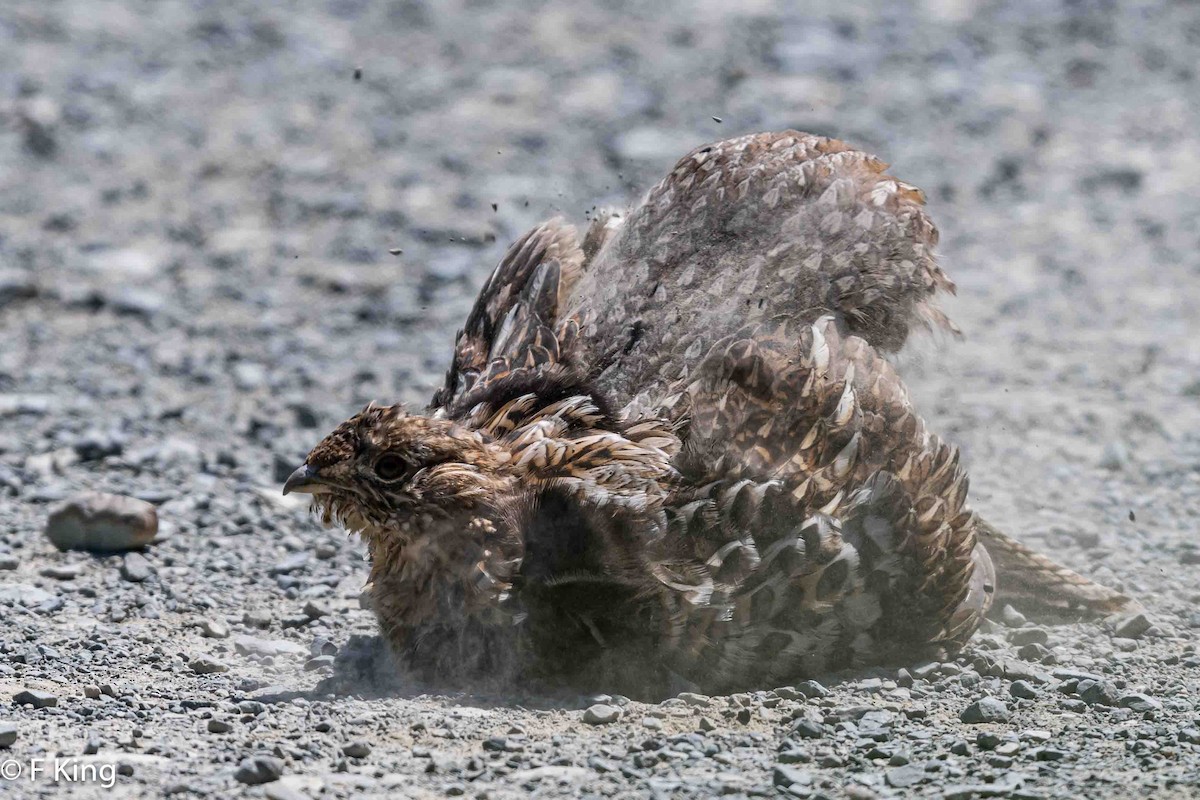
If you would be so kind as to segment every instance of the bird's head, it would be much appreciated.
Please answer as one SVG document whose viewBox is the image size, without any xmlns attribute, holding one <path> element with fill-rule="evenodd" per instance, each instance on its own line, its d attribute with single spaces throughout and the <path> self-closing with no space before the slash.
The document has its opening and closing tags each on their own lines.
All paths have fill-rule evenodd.
<svg viewBox="0 0 1200 800">
<path fill-rule="evenodd" d="M 401 406 L 377 406 L 372 404 L 331 431 L 308 455 L 305 462 L 286 481 L 282 492 L 312 494 L 314 510 L 328 523 L 334 521 L 369 538 L 385 529 L 392 536 L 408 541 L 433 524 L 447 520 L 485 517 L 498 508 L 515 483 L 504 467 L 508 459 L 503 450 L 483 438 L 481 434 L 444 419 L 408 414 Z"/>
</svg>

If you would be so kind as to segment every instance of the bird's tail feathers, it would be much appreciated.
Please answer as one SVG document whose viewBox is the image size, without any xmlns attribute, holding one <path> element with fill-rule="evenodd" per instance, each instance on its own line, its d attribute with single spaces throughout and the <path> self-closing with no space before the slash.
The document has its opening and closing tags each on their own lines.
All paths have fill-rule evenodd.
<svg viewBox="0 0 1200 800">
<path fill-rule="evenodd" d="M 980 518 L 976 528 L 979 541 L 987 550 L 995 566 L 998 598 L 993 608 L 999 609 L 1008 604 L 1019 610 L 1039 616 L 1075 620 L 1100 617 L 1127 610 L 1134 604 L 1128 596 L 1104 586 L 1054 562 L 1000 531 Z"/>
</svg>

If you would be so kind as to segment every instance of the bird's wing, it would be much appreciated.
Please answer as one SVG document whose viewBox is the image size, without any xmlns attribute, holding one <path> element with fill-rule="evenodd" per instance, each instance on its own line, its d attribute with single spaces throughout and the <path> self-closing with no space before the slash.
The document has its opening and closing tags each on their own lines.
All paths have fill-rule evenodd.
<svg viewBox="0 0 1200 800">
<path fill-rule="evenodd" d="M 531 230 L 512 245 L 482 288 L 462 330 L 457 335 L 453 357 L 443 386 L 434 396 L 430 405 L 431 411 L 448 410 L 461 398 L 486 383 L 517 370 L 547 367 L 563 362 L 577 327 L 562 315 L 563 302 L 579 278 L 584 252 L 577 240 L 577 230 L 560 219 L 552 219 Z"/>
<path fill-rule="evenodd" d="M 586 317 L 581 333 L 585 361 L 600 385 L 622 406 L 637 395 L 650 401 L 666 384 L 692 369 L 714 342 L 750 323 L 783 317 L 805 324 L 832 313 L 851 331 L 882 351 L 899 349 L 913 324 L 950 325 L 933 303 L 937 291 L 954 289 L 932 256 L 938 233 L 923 208 L 924 198 L 918 189 L 887 174 L 885 163 L 840 141 L 793 131 L 752 135 L 700 147 L 685 156 L 609 236 L 570 295 L 568 310 Z"/>
<path fill-rule="evenodd" d="M 694 664 L 707 683 L 821 672 L 885 660 L 891 655 L 958 646 L 974 631 L 992 599 L 985 553 L 976 547 L 975 517 L 966 505 L 967 479 L 955 449 L 927 430 L 892 367 L 862 338 L 845 332 L 834 317 L 803 325 L 785 321 L 750 326 L 718 342 L 698 362 L 686 385 L 673 386 L 674 410 L 691 418 L 677 462 L 686 486 L 675 500 L 658 574 L 674 604 L 668 639 L 677 664 Z"/>
</svg>

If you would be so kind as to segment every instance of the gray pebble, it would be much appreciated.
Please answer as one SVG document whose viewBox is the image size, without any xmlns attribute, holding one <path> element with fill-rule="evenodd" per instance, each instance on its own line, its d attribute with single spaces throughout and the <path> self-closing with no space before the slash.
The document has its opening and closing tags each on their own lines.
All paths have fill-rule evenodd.
<svg viewBox="0 0 1200 800">
<path fill-rule="evenodd" d="M 815 698 L 822 698 L 829 695 L 829 690 L 817 681 L 813 680 L 808 680 L 796 685 L 796 690 L 800 692 L 803 696 L 810 699 Z"/>
<path fill-rule="evenodd" d="M 310 600 L 304 605 L 303 612 L 309 619 L 317 619 L 329 615 L 330 611 L 328 607 L 316 601 Z"/>
<path fill-rule="evenodd" d="M 1015 680 L 1010 687 L 1010 693 L 1013 697 L 1021 699 L 1033 700 L 1039 698 L 1039 690 L 1026 680 Z"/>
<path fill-rule="evenodd" d="M 594 704 L 584 711 L 582 718 L 583 722 L 593 725 L 597 725 L 613 723 L 620 719 L 622 713 L 620 709 L 614 706 L 605 704 Z"/>
<path fill-rule="evenodd" d="M 1027 623 L 1026 617 L 1009 604 L 1005 604 L 1001 610 L 1001 619 L 1005 625 L 1014 628 L 1019 628 L 1023 626 Z"/>
<path fill-rule="evenodd" d="M 1007 720 L 1009 712 L 1007 706 L 1000 700 L 990 697 L 986 697 L 978 700 L 969 705 L 960 715 L 959 719 L 964 723 L 973 724 L 997 722 Z"/>
<path fill-rule="evenodd" d="M 1116 706 L 1118 697 L 1116 688 L 1110 683 L 1106 681 L 1088 682 L 1087 686 L 1079 690 L 1079 696 L 1086 704 L 1093 705 Z"/>
<path fill-rule="evenodd" d="M 129 582 L 140 583 L 148 579 L 153 572 L 150 562 L 140 553 L 132 552 L 125 555 L 120 570 L 122 577 Z"/>
<path fill-rule="evenodd" d="M 885 774 L 885 779 L 888 785 L 894 788 L 904 788 L 913 786 L 924 781 L 927 777 L 925 771 L 921 768 L 915 765 L 907 765 L 887 770 Z"/>
<path fill-rule="evenodd" d="M 1143 712 L 1162 709 L 1162 703 L 1156 699 L 1148 695 L 1140 693 L 1133 693 L 1120 697 L 1117 701 L 1118 707 L 1127 708 L 1137 712 Z"/>
<path fill-rule="evenodd" d="M 283 763 L 280 759 L 269 756 L 255 756 L 241 761 L 233 777 L 240 783 L 251 785 L 258 785 L 278 780 L 283 772 Z"/>
<path fill-rule="evenodd" d="M 39 574 L 58 580 L 72 580 L 79 576 L 84 570 L 84 565 L 80 564 L 59 564 L 47 567 L 41 570 Z"/>
<path fill-rule="evenodd" d="M 304 663 L 304 671 L 315 671 L 321 669 L 332 667 L 335 663 L 335 656 L 331 655 L 321 655 L 310 658 Z"/>
<path fill-rule="evenodd" d="M 284 654 L 304 654 L 306 651 L 304 647 L 296 643 L 284 640 L 269 640 L 243 635 L 234 638 L 234 647 L 236 652 L 242 655 L 273 656 Z"/>
<path fill-rule="evenodd" d="M 195 674 L 212 674 L 229 672 L 230 667 L 219 661 L 207 656 L 200 656 L 189 661 L 188 666 Z"/>
<path fill-rule="evenodd" d="M 228 638 L 230 631 L 227 625 L 217 621 L 205 619 L 201 622 L 200 627 L 201 634 L 207 638 L 220 639 Z"/>
<path fill-rule="evenodd" d="M 798 786 L 803 787 L 810 786 L 813 782 L 814 778 L 811 772 L 790 765 L 778 764 L 774 767 L 772 779 L 775 786 L 782 787 Z"/>
<path fill-rule="evenodd" d="M 343 746 L 342 751 L 344 755 L 350 758 L 362 759 L 370 755 L 371 749 L 370 745 L 365 741 L 357 740 Z"/>
<path fill-rule="evenodd" d="M 1113 632 L 1116 637 L 1132 639 L 1140 639 L 1154 624 L 1143 611 L 1139 611 L 1128 615 L 1120 617 L 1112 621 Z"/>
<path fill-rule="evenodd" d="M 142 548 L 153 539 L 158 529 L 157 512 L 152 504 L 131 497 L 94 492 L 75 495 L 50 513 L 46 528 L 46 535 L 55 546 L 62 550 L 74 549 L 95 552 L 112 552 Z"/>
<path fill-rule="evenodd" d="M 1049 639 L 1048 633 L 1044 628 L 1034 627 L 1024 627 L 1011 631 L 1007 638 L 1014 645 L 1018 647 L 1030 644 L 1034 644 L 1045 645 Z"/>
<path fill-rule="evenodd" d="M 802 738 L 811 739 L 823 738 L 825 735 L 825 729 L 823 725 L 810 719 L 802 717 L 795 722 L 791 729 L 792 735 Z"/>
</svg>

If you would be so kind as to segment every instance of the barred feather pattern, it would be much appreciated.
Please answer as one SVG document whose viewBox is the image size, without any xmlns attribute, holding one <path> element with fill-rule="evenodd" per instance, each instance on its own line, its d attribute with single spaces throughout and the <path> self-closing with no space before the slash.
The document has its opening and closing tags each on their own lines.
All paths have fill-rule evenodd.
<svg viewBox="0 0 1200 800">
<path fill-rule="evenodd" d="M 664 647 L 675 670 L 704 685 L 731 688 L 957 648 L 976 628 L 992 597 L 984 587 L 971 592 L 976 543 L 974 517 L 966 504 L 967 479 L 954 449 L 926 430 L 890 365 L 860 338 L 840 332 L 835 318 L 825 317 L 797 331 L 788 321 L 750 326 L 717 343 L 696 368 L 688 385 L 673 387 L 674 404 L 663 413 L 691 417 L 678 465 L 683 482 L 669 513 L 669 530 L 654 570 L 663 585 L 666 628 Z"/>
</svg>

